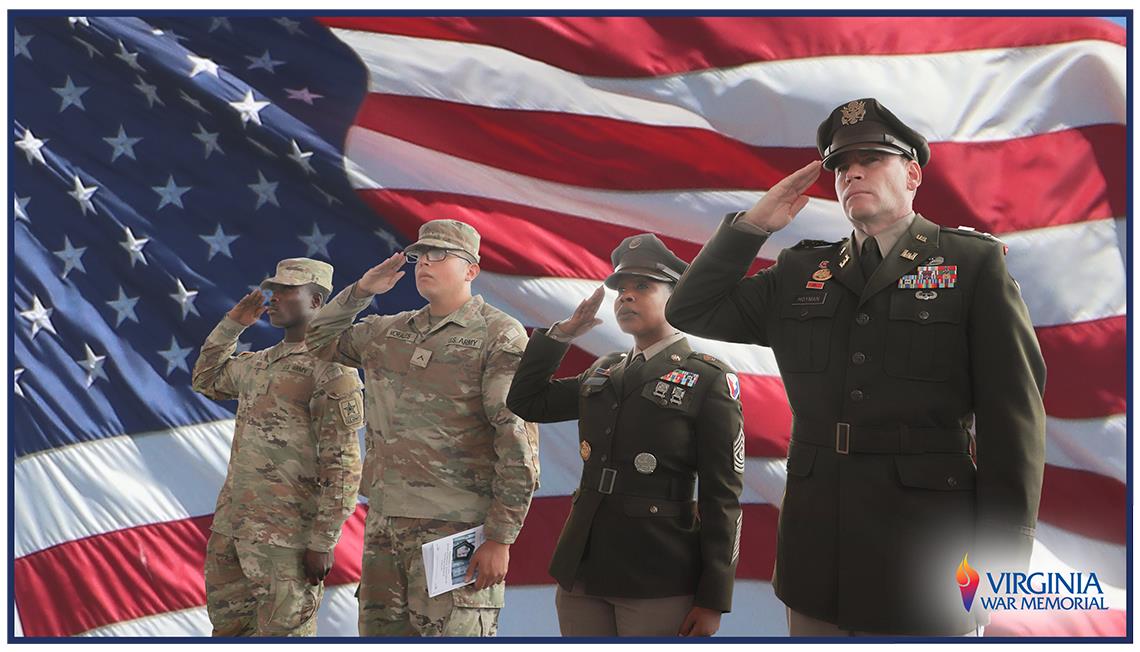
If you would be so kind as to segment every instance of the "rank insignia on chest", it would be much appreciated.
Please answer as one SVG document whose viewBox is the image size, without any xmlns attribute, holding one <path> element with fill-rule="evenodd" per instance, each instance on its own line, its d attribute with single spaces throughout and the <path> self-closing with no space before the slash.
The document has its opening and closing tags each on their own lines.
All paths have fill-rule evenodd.
<svg viewBox="0 0 1140 652">
<path fill-rule="evenodd" d="M 418 366 L 422 368 L 426 368 L 432 355 L 431 351 L 417 347 L 414 352 L 410 362 L 414 365 Z"/>
<path fill-rule="evenodd" d="M 898 289 L 919 289 L 952 288 L 956 287 L 957 273 L 957 265 L 939 265 L 937 266 L 920 266 L 916 268 L 916 273 L 900 277 L 898 284 Z"/>
<path fill-rule="evenodd" d="M 677 369 L 666 374 L 659 379 L 687 387 L 693 387 L 699 378 L 699 374 L 685 370 Z"/>
</svg>

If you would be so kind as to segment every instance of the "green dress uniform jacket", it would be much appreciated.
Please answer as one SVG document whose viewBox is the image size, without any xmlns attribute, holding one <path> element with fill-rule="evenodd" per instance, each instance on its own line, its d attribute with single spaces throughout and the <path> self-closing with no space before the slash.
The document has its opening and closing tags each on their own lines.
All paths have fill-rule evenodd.
<svg viewBox="0 0 1140 652">
<path fill-rule="evenodd" d="M 526 421 L 551 422 L 579 419 L 580 448 L 584 462 L 580 486 L 572 495 L 572 507 L 550 564 L 550 573 L 565 590 L 571 590 L 576 579 L 583 580 L 587 594 L 610 597 L 651 598 L 695 594 L 695 605 L 724 612 L 730 611 L 742 516 L 739 500 L 743 485 L 744 449 L 741 406 L 728 382 L 737 382 L 731 369 L 713 357 L 693 352 L 683 337 L 626 374 L 626 354 L 616 353 L 601 357 L 579 376 L 551 380 L 570 344 L 550 339 L 543 328 L 534 330 L 507 396 L 507 406 Z M 646 453 L 656 459 L 652 473 L 639 472 L 635 460 L 643 471 L 652 466 Z M 692 500 L 699 477 L 698 500 Z"/>
<path fill-rule="evenodd" d="M 789 608 L 847 629 L 900 634 L 961 634 L 989 621 L 976 602 L 968 614 L 955 575 L 967 553 L 969 566 L 983 573 L 1025 569 L 1032 547 L 1044 469 L 1044 362 L 1019 288 L 1006 270 L 1002 245 L 992 237 L 965 230 L 941 228 L 919 215 L 866 283 L 849 239 L 834 243 L 806 241 L 781 252 L 775 265 L 743 279 L 766 237 L 732 227 L 737 214 L 728 216 L 680 281 L 665 310 L 671 324 L 695 335 L 773 348 L 794 416 L 787 466 L 787 483 L 779 520 L 774 590 Z M 940 267 L 941 288 L 920 267 Z"/>
</svg>

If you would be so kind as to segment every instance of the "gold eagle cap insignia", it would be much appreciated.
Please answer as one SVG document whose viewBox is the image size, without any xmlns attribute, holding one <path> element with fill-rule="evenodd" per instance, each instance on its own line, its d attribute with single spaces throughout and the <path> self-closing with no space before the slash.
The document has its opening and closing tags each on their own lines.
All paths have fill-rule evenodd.
<svg viewBox="0 0 1140 652">
<path fill-rule="evenodd" d="M 852 101 L 840 109 L 842 113 L 841 120 L 842 124 L 847 125 L 854 124 L 863 120 L 866 112 L 864 101 Z"/>
</svg>

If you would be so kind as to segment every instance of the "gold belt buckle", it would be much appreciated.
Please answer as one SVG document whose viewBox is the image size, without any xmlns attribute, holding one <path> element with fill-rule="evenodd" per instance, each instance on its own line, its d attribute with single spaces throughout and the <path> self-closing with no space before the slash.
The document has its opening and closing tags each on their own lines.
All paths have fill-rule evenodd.
<svg viewBox="0 0 1140 652">
<path fill-rule="evenodd" d="M 836 427 L 836 444 L 835 449 L 837 453 L 845 455 L 849 454 L 850 446 L 850 424 L 839 422 Z"/>
</svg>

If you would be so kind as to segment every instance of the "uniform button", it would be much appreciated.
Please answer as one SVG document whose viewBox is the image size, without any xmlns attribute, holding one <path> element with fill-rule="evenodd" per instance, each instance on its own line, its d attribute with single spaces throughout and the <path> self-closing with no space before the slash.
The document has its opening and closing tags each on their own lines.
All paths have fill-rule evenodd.
<svg viewBox="0 0 1140 652">
<path fill-rule="evenodd" d="M 619 404 L 615 402 L 615 403 L 612 404 L 611 408 L 613 409 L 617 409 L 619 406 Z"/>
<path fill-rule="evenodd" d="M 918 313 L 918 316 L 920 320 L 926 320 L 930 317 L 930 313 L 927 311 L 923 310 Z"/>
<path fill-rule="evenodd" d="M 850 392 L 850 398 L 854 401 L 858 402 L 864 400 L 864 394 L 861 390 L 857 389 Z"/>
<path fill-rule="evenodd" d="M 606 454 L 602 454 L 600 458 L 600 461 L 604 462 L 607 461 L 608 457 Z"/>
<path fill-rule="evenodd" d="M 612 432 L 612 428 L 606 428 L 605 430 L 605 434 L 611 434 Z"/>
<path fill-rule="evenodd" d="M 855 320 L 858 325 L 866 325 L 870 320 L 870 316 L 865 313 L 861 313 L 856 316 Z"/>
<path fill-rule="evenodd" d="M 653 514 L 659 513 L 658 512 L 658 507 L 655 505 L 651 505 L 649 508 L 649 512 Z"/>
<path fill-rule="evenodd" d="M 860 352 L 857 352 L 852 355 L 852 362 L 857 365 L 861 365 L 866 361 L 866 357 L 864 353 Z"/>
<path fill-rule="evenodd" d="M 958 483 L 957 482 L 956 477 L 955 479 L 952 475 L 951 477 L 947 477 L 946 482 L 949 487 L 956 487 Z"/>
</svg>

